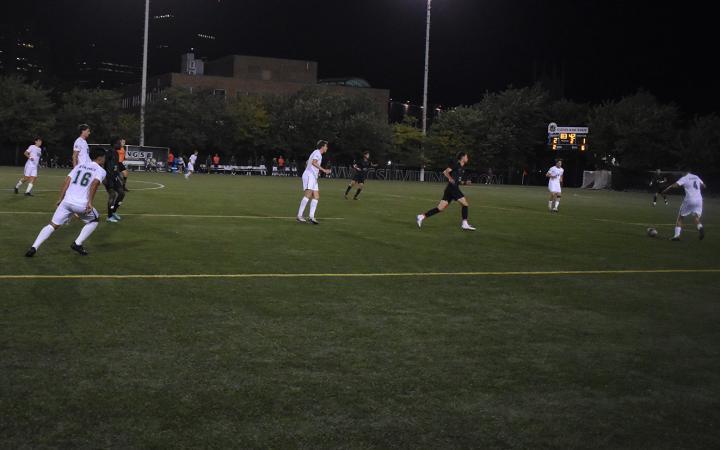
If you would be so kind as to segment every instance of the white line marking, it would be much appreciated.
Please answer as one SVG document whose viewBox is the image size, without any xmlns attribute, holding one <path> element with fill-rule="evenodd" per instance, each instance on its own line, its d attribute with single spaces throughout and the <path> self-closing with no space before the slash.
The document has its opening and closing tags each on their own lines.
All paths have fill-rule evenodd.
<svg viewBox="0 0 720 450">
<path fill-rule="evenodd" d="M 261 216 L 239 215 L 197 215 L 175 214 L 133 213 L 123 213 L 122 216 L 152 217 L 150 218 L 207 218 L 230 219 L 268 220 L 294 220 L 297 218 L 293 216 Z M 52 214 L 46 211 L 0 211 L 0 214 L 31 215 L 40 215 Z M 345 220 L 344 218 L 334 217 L 328 218 L 318 218 L 319 221 L 328 220 Z"/>
<path fill-rule="evenodd" d="M 539 276 L 571 276 L 604 275 L 655 274 L 691 274 L 720 273 L 720 268 L 712 268 L 710 269 L 643 269 L 609 270 L 561 271 L 521 271 L 505 272 L 501 271 L 471 272 L 408 272 L 386 273 L 253 273 L 227 274 L 131 274 L 123 275 L 105 274 L 51 275 L 0 275 L 0 279 L 10 280 L 39 279 L 179 279 L 196 279 L 200 278 L 213 279 L 291 278 L 385 278 L 408 277 L 512 277 Z"/>
</svg>

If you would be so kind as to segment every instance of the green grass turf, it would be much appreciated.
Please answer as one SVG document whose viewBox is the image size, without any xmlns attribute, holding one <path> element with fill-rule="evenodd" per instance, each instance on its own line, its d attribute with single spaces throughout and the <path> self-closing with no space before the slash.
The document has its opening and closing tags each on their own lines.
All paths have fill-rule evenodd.
<svg viewBox="0 0 720 450">
<path fill-rule="evenodd" d="M 386 278 L 106 279 L 0 279 L 0 448 L 435 448 L 716 448 L 720 442 L 720 273 L 401 277 Z M 369 182 L 359 201 L 343 200 L 344 181 L 322 180 L 318 228 L 281 219 L 161 217 L 140 214 L 294 217 L 301 194 L 299 179 L 196 175 L 188 181 L 168 174 L 132 174 L 122 224 L 103 223 L 85 245 L 92 254 L 84 259 L 67 248 L 81 228 L 77 222 L 54 233 L 32 260 L 21 256 L 51 216 L 65 171 L 41 170 L 35 199 L 0 190 L 0 275 L 476 272 L 720 268 L 719 200 L 705 200 L 707 238 L 701 242 L 690 226 L 679 243 L 667 241 L 681 197 L 671 196 L 671 205 L 652 208 L 647 194 L 565 190 L 559 215 L 549 215 L 544 187 L 466 186 L 475 233 L 461 232 L 457 205 L 416 229 L 414 215 L 434 206 L 444 186 L 436 184 Z M 0 185 L 11 188 L 22 169 L 0 167 Z M 655 225 L 663 238 L 647 238 L 645 227 Z M 105 194 L 100 192 L 95 206 L 103 206 Z"/>
</svg>

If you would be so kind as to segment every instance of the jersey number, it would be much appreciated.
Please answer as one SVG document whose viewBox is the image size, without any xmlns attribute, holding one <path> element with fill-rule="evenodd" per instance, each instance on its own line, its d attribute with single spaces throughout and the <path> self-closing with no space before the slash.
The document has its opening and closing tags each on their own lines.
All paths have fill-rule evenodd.
<svg viewBox="0 0 720 450">
<path fill-rule="evenodd" d="M 92 176 L 92 172 L 85 172 L 82 174 L 82 178 L 80 178 L 80 176 L 81 172 L 78 171 L 74 180 L 73 179 L 73 184 L 78 184 L 78 180 L 79 181 L 81 186 L 87 186 L 89 183 Z"/>
</svg>

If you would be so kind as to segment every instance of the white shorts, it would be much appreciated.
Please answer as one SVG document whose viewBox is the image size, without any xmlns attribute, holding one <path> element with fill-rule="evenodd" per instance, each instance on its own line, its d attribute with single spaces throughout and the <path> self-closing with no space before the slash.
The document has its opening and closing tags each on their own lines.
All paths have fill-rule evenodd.
<svg viewBox="0 0 720 450">
<path fill-rule="evenodd" d="M 69 221 L 76 213 L 83 222 L 88 223 L 99 220 L 98 211 L 94 208 L 88 213 L 85 212 L 86 206 L 82 205 L 74 204 L 63 201 L 57 208 L 51 220 L 54 225 L 63 225 L 70 222 Z"/>
<path fill-rule="evenodd" d="M 27 177 L 37 177 L 38 168 L 36 164 L 28 162 L 25 166 L 24 169 L 24 176 Z"/>
<path fill-rule="evenodd" d="M 190 163 L 189 165 L 188 163 L 187 169 L 189 172 L 193 172 L 194 170 L 194 165 Z"/>
<path fill-rule="evenodd" d="M 679 214 L 680 216 L 685 217 L 694 214 L 701 218 L 702 214 L 703 208 L 703 203 L 701 199 L 699 200 L 683 200 L 683 201 L 680 207 Z"/>
<path fill-rule="evenodd" d="M 561 193 L 561 186 L 559 182 L 553 182 L 551 181 L 548 186 L 548 188 L 549 192 L 554 193 Z"/>
<path fill-rule="evenodd" d="M 305 171 L 302 177 L 303 183 L 303 189 L 306 190 L 319 191 L 319 186 L 317 178 L 314 174 L 306 172 Z"/>
</svg>

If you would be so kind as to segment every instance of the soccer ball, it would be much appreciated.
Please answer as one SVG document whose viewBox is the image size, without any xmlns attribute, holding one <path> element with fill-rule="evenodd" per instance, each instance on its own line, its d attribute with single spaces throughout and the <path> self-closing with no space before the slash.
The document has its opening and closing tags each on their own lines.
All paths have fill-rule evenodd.
<svg viewBox="0 0 720 450">
<path fill-rule="evenodd" d="M 647 235 L 650 237 L 656 237 L 658 233 L 656 229 L 651 227 L 652 228 L 647 228 Z"/>
</svg>

